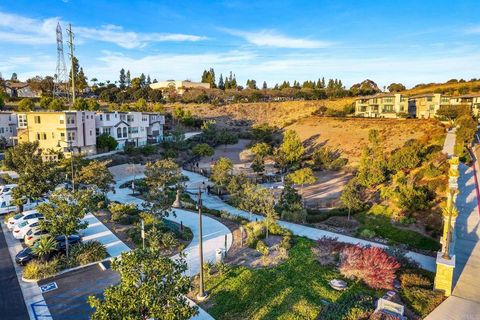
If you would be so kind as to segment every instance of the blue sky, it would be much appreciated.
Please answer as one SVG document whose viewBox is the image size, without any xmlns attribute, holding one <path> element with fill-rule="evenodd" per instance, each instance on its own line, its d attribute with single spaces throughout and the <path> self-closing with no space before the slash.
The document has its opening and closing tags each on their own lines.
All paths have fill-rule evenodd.
<svg viewBox="0 0 480 320">
<path fill-rule="evenodd" d="M 54 75 L 56 58 L 55 30 L 58 20 L 64 28 L 70 22 L 76 37 L 76 54 L 88 77 L 115 81 L 121 67 L 131 70 L 132 77 L 144 72 L 159 80 L 172 79 L 188 79 L 197 81 L 205 68 L 213 67 L 218 75 L 233 71 L 242 85 L 249 77 L 273 85 L 284 80 L 305 80 L 326 77 L 340 78 L 348 86 L 368 78 L 374 80 L 381 86 L 400 81 L 410 87 L 418 83 L 442 82 L 452 78 L 480 78 L 480 0 L 365 1 L 322 1 L 318 0 L 274 1 L 131 1 L 44 0 L 40 1 L 2 0 L 0 4 L 0 71 L 6 79 L 15 71 L 22 80 L 35 75 Z"/>
</svg>

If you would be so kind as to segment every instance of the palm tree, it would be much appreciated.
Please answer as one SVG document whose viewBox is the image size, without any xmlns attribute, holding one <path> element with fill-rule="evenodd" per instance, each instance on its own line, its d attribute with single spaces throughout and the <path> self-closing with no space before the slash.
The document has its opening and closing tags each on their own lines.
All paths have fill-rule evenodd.
<svg viewBox="0 0 480 320">
<path fill-rule="evenodd" d="M 47 257 L 53 252 L 57 250 L 57 241 L 52 237 L 42 237 L 36 244 L 32 249 L 33 253 L 38 256 L 41 260 L 43 260 Z"/>
</svg>

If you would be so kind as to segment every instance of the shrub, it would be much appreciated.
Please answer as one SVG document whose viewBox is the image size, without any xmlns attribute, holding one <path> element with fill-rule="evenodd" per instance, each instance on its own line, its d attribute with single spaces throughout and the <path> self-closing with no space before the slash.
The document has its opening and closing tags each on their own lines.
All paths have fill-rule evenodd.
<svg viewBox="0 0 480 320">
<path fill-rule="evenodd" d="M 104 150 L 109 151 L 114 150 L 118 147 L 118 142 L 113 137 L 106 133 L 104 133 L 97 136 L 96 141 L 97 148 L 100 150 Z"/>
<path fill-rule="evenodd" d="M 400 280 L 403 287 L 413 287 L 411 286 L 427 287 L 432 285 L 431 280 L 426 277 L 418 274 L 412 273 L 405 273 L 400 276 Z"/>
<path fill-rule="evenodd" d="M 245 225 L 246 230 L 247 234 L 246 242 L 247 246 L 252 247 L 250 248 L 255 248 L 258 240 L 264 238 L 266 234 L 266 230 L 264 224 L 260 221 L 256 222 L 252 222 Z"/>
<path fill-rule="evenodd" d="M 23 270 L 23 276 L 25 279 L 38 280 L 46 278 L 55 275 L 58 271 L 58 260 L 54 259 L 53 260 L 44 262 L 37 260 L 30 261 Z"/>
<path fill-rule="evenodd" d="M 368 319 L 374 310 L 374 302 L 372 297 L 359 292 L 358 294 L 348 294 L 344 295 L 334 303 L 329 304 L 327 307 L 323 308 L 321 313 L 319 319 L 326 320 L 364 320 Z"/>
<path fill-rule="evenodd" d="M 369 229 L 365 229 L 360 232 L 360 236 L 366 238 L 370 239 L 375 237 L 376 235 L 375 231 Z"/>
<path fill-rule="evenodd" d="M 424 317 L 434 310 L 444 299 L 444 294 L 442 291 L 436 290 L 427 289 L 419 287 L 409 287 L 401 291 L 402 296 L 413 311 Z"/>
<path fill-rule="evenodd" d="M 259 252 L 264 256 L 268 256 L 269 254 L 269 247 L 261 240 L 257 242 L 256 246 L 256 250 Z"/>
<path fill-rule="evenodd" d="M 154 145 L 144 145 L 144 146 L 140 148 L 140 152 L 144 155 L 146 156 L 155 154 L 156 153 L 156 149 Z"/>
<path fill-rule="evenodd" d="M 112 202 L 108 206 L 108 208 L 111 213 L 111 220 L 123 224 L 131 224 L 139 220 L 139 210 L 135 204 L 131 203 L 124 204 Z"/>
<path fill-rule="evenodd" d="M 70 253 L 70 258 L 74 261 L 75 265 L 83 265 L 103 260 L 107 257 L 107 253 L 106 249 L 104 245 L 97 241 L 87 241 L 89 242 L 80 243 L 72 246 Z"/>
<path fill-rule="evenodd" d="M 29 111 L 31 111 L 35 106 L 34 101 L 28 98 L 23 98 L 25 99 L 20 100 L 18 104 L 18 111 L 24 112 Z"/>
<path fill-rule="evenodd" d="M 393 286 L 393 281 L 395 278 L 395 272 L 401 266 L 394 258 L 389 256 L 382 248 L 374 247 L 348 246 L 342 250 L 340 255 L 341 263 L 339 270 L 342 274 L 348 278 L 355 278 L 359 279 L 372 288 L 377 289 L 391 289 Z"/>
<path fill-rule="evenodd" d="M 323 147 L 316 150 L 312 155 L 312 159 L 314 163 L 314 167 L 319 170 L 339 170 L 346 165 L 348 161 L 346 158 L 342 158 L 339 150 L 334 150 L 327 147 Z"/>
<path fill-rule="evenodd" d="M 214 152 L 214 149 L 209 145 L 205 143 L 201 143 L 196 145 L 192 148 L 192 152 L 194 156 L 205 157 L 213 156 Z"/>
</svg>

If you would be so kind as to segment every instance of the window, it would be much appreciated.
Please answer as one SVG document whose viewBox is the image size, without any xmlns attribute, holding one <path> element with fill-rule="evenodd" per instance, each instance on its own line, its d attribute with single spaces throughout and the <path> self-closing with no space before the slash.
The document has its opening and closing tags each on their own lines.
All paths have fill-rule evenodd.
<svg viewBox="0 0 480 320">
<path fill-rule="evenodd" d="M 103 122 L 103 115 L 101 113 L 99 117 L 101 122 L 102 120 Z"/>
<path fill-rule="evenodd" d="M 0 128 L 0 134 L 3 134 L 4 132 L 4 128 L 2 128 L 4 127 Z"/>
<path fill-rule="evenodd" d="M 40 133 L 37 133 L 36 136 L 36 140 L 40 140 Z"/>
<path fill-rule="evenodd" d="M 55 134 L 56 133 L 52 132 L 52 139 L 55 139 Z"/>
<path fill-rule="evenodd" d="M 130 132 L 128 133 L 134 133 L 134 134 L 138 133 L 138 127 L 130 127 L 128 131 Z"/>
<path fill-rule="evenodd" d="M 106 114 L 106 120 L 109 121 L 110 119 L 110 114 Z"/>
<path fill-rule="evenodd" d="M 392 112 L 393 110 L 393 105 L 385 105 L 384 108 L 384 112 Z"/>
<path fill-rule="evenodd" d="M 427 97 L 427 101 L 429 102 L 433 101 L 433 97 Z"/>
<path fill-rule="evenodd" d="M 75 124 L 75 117 L 73 116 L 68 116 L 67 119 L 67 124 Z"/>
<path fill-rule="evenodd" d="M 127 120 L 129 122 L 133 122 L 134 120 L 134 119 L 133 115 L 128 115 Z"/>
<path fill-rule="evenodd" d="M 123 129 L 123 137 L 126 138 L 127 136 L 127 129 L 125 126 Z"/>
<path fill-rule="evenodd" d="M 64 120 L 65 121 L 63 114 L 61 117 L 60 115 L 59 122 L 60 124 L 64 124 Z"/>
<path fill-rule="evenodd" d="M 100 135 L 100 129 L 98 128 L 96 128 L 96 134 L 97 136 Z"/>
<path fill-rule="evenodd" d="M 67 141 L 74 141 L 75 139 L 75 132 L 71 131 L 72 132 L 67 132 Z"/>
<path fill-rule="evenodd" d="M 61 139 L 65 140 L 63 139 L 65 139 L 65 134 L 66 133 L 62 132 L 60 134 Z"/>
<path fill-rule="evenodd" d="M 40 116 L 34 116 L 34 123 L 36 124 L 40 124 L 41 122 Z"/>
<path fill-rule="evenodd" d="M 94 131 L 90 130 L 90 136 L 92 136 L 93 132 Z"/>
<path fill-rule="evenodd" d="M 18 121 L 19 127 L 25 127 L 27 126 L 27 122 L 26 115 L 24 114 L 20 114 L 22 115 L 18 115 Z"/>
<path fill-rule="evenodd" d="M 121 128 L 117 128 L 117 138 L 122 138 L 122 132 Z"/>
<path fill-rule="evenodd" d="M 147 115 L 142 115 L 142 121 L 146 122 L 147 120 L 148 122 L 148 118 Z"/>
</svg>

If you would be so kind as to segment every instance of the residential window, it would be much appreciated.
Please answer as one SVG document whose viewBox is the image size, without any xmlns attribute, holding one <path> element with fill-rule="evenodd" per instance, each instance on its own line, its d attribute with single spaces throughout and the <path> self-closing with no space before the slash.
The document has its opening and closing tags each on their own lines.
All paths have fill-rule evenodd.
<svg viewBox="0 0 480 320">
<path fill-rule="evenodd" d="M 123 129 L 123 137 L 126 138 L 127 136 L 127 129 L 125 126 Z"/>
<path fill-rule="evenodd" d="M 96 128 L 96 134 L 97 136 L 100 135 L 100 129 L 98 128 Z"/>
<path fill-rule="evenodd" d="M 65 134 L 66 133 L 62 132 L 60 134 L 61 139 L 64 140 L 65 138 Z"/>
<path fill-rule="evenodd" d="M 93 132 L 94 131 L 90 130 L 90 136 L 92 136 Z"/>
<path fill-rule="evenodd" d="M 104 128 L 103 132 L 109 134 L 110 136 L 111 132 L 111 128 Z"/>
<path fill-rule="evenodd" d="M 26 115 L 24 114 L 20 115 L 18 115 L 19 128 L 20 127 L 25 127 L 27 126 L 27 122 Z"/>
<path fill-rule="evenodd" d="M 110 114 L 106 114 L 106 120 L 109 121 L 110 121 Z"/>
<path fill-rule="evenodd" d="M 121 128 L 117 128 L 117 138 L 122 138 L 122 132 Z"/>
<path fill-rule="evenodd" d="M 0 128 L 0 134 L 3 134 L 4 132 L 4 128 L 2 128 L 4 127 Z"/>
<path fill-rule="evenodd" d="M 37 139 L 35 140 L 40 140 L 40 133 L 36 133 L 36 137 Z"/>
<path fill-rule="evenodd" d="M 392 112 L 393 110 L 393 105 L 385 105 L 384 108 L 384 112 Z"/>
<path fill-rule="evenodd" d="M 429 102 L 433 101 L 433 97 L 427 97 L 427 101 Z"/>
<path fill-rule="evenodd" d="M 143 122 L 148 121 L 148 117 L 145 115 L 142 116 L 142 121 L 145 121 Z"/>
<path fill-rule="evenodd" d="M 71 116 L 67 117 L 67 124 L 75 124 L 75 118 L 74 116 Z"/>
<path fill-rule="evenodd" d="M 60 116 L 59 121 L 60 124 L 64 124 L 64 119 L 65 121 L 64 116 Z"/>
<path fill-rule="evenodd" d="M 75 139 L 75 132 L 71 131 L 73 132 L 67 132 L 67 141 L 74 141 Z"/>
<path fill-rule="evenodd" d="M 103 115 L 101 113 L 99 117 L 101 122 L 102 120 L 103 122 Z"/>
<path fill-rule="evenodd" d="M 41 123 L 41 119 L 40 116 L 34 116 L 34 123 L 36 124 L 40 124 Z"/>
</svg>

